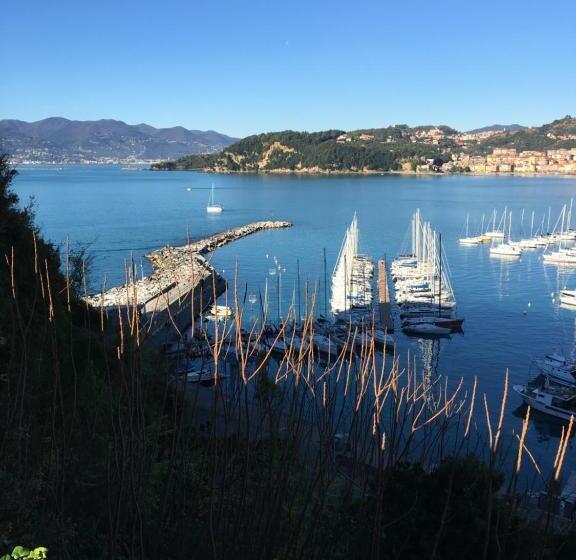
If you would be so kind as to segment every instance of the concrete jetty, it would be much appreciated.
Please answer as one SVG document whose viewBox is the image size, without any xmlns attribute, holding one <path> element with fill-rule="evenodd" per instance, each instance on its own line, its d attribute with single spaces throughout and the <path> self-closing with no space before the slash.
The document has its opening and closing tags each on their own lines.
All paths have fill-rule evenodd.
<svg viewBox="0 0 576 560">
<path fill-rule="evenodd" d="M 183 329 L 207 306 L 211 304 L 226 288 L 226 282 L 215 270 L 203 256 L 208 253 L 231 242 L 262 230 L 285 228 L 293 226 L 289 221 L 260 221 L 227 230 L 203 239 L 192 241 L 186 245 L 178 247 L 167 246 L 145 256 L 153 265 L 153 274 L 139 279 L 129 266 L 126 272 L 127 278 L 125 284 L 87 297 L 86 301 L 93 307 L 99 309 L 113 322 L 124 320 L 128 323 L 135 307 L 138 311 L 142 330 L 157 336 L 163 332 L 174 334 L 174 328 Z"/>
</svg>

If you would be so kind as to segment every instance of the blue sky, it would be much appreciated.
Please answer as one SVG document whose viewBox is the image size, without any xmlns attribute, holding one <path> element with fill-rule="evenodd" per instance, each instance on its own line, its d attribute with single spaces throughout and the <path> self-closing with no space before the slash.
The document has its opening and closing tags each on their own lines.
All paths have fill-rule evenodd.
<svg viewBox="0 0 576 560">
<path fill-rule="evenodd" d="M 183 125 L 189 128 L 212 129 L 238 136 L 273 130 L 377 127 L 395 123 L 420 124 L 448 124 L 463 130 L 494 123 L 542 124 L 576 111 L 576 4 L 573 0 L 425 1 L 416 0 L 344 1 L 177 0 L 145 1 L 9 0 L 3 6 L 0 21 L 0 118 L 35 120 L 54 115 L 77 119 L 117 118 L 132 124 L 144 122 L 157 126 Z"/>
</svg>

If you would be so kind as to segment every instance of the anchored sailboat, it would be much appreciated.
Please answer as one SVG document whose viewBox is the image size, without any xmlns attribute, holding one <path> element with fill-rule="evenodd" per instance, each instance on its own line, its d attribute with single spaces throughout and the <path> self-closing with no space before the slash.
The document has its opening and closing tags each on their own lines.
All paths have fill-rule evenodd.
<svg viewBox="0 0 576 560">
<path fill-rule="evenodd" d="M 212 184 L 211 188 L 211 192 L 208 204 L 206 208 L 207 212 L 210 213 L 220 213 L 223 211 L 223 207 L 220 205 L 215 203 L 214 194 L 214 184 Z"/>
<path fill-rule="evenodd" d="M 476 245 L 482 243 L 482 237 L 478 236 L 470 237 L 469 234 L 469 214 L 467 214 L 466 219 L 466 228 L 465 237 L 459 239 L 459 244 L 470 245 Z"/>
</svg>

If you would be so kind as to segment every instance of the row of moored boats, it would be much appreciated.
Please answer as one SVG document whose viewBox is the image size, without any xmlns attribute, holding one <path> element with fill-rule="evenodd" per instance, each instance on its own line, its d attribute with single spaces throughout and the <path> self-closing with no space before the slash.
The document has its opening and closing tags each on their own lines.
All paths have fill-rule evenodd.
<svg viewBox="0 0 576 560">
<path fill-rule="evenodd" d="M 433 230 L 430 223 L 423 220 L 420 211 L 416 209 L 411 222 L 411 251 L 407 254 L 401 255 L 391 264 L 391 273 L 395 288 L 396 302 L 400 309 L 401 324 L 403 332 L 410 335 L 447 336 L 454 331 L 461 330 L 463 319 L 456 316 L 456 301 L 450 280 L 447 261 L 442 252 L 441 236 Z"/>
</svg>

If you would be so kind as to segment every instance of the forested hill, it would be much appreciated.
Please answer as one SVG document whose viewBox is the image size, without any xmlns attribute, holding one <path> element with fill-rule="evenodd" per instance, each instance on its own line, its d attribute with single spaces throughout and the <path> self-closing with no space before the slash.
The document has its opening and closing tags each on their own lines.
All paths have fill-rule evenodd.
<svg viewBox="0 0 576 560">
<path fill-rule="evenodd" d="M 576 119 L 569 116 L 540 127 L 487 130 L 463 133 L 447 126 L 431 126 L 409 127 L 405 125 L 397 125 L 384 128 L 359 130 L 350 132 L 331 130 L 316 133 L 285 131 L 251 136 L 237 142 L 218 153 L 207 155 L 189 155 L 176 160 L 154 164 L 153 169 L 203 170 L 217 172 L 267 172 L 338 173 L 361 173 L 416 170 L 419 165 L 427 163 L 439 168 L 458 154 L 485 155 L 497 147 L 509 147 L 521 150 L 544 150 L 576 147 Z"/>
<path fill-rule="evenodd" d="M 155 169 L 194 169 L 221 172 L 360 172 L 401 169 L 403 160 L 419 160 L 423 158 L 436 157 L 442 155 L 442 146 L 414 143 L 402 136 L 402 127 L 391 127 L 387 129 L 394 138 L 392 142 L 381 140 L 384 129 L 348 134 L 340 130 L 332 130 L 314 133 L 287 131 L 250 136 L 234 144 L 217 154 L 198 156 L 192 155 L 181 158 L 173 162 L 165 162 L 154 165 Z"/>
</svg>

